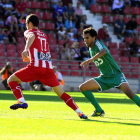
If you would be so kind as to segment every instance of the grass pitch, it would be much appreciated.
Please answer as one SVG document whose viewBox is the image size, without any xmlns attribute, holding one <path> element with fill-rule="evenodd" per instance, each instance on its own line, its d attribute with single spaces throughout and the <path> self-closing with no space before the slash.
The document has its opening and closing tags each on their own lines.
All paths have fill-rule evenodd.
<svg viewBox="0 0 140 140">
<path fill-rule="evenodd" d="M 105 117 L 91 117 L 87 120 L 81 120 L 74 111 L 67 107 L 63 101 L 53 92 L 28 91 L 23 91 L 26 100 L 29 106 L 28 109 L 9 110 L 9 106 L 17 101 L 11 91 L 6 91 L 0 90 L 0 140 L 61 140 L 95 140 L 93 139 L 100 140 L 140 140 L 140 108 L 137 106 L 129 99 L 123 94 L 119 93 L 94 93 L 96 98 L 105 112 Z M 94 110 L 94 108 L 80 92 L 68 92 L 74 99 L 77 104 L 81 110 L 87 115 L 91 114 Z"/>
</svg>

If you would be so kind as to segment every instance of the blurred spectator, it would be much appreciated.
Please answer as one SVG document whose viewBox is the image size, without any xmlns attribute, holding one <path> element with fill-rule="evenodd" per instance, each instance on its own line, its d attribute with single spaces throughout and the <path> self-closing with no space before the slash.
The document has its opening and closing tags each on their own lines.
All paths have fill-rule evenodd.
<svg viewBox="0 0 140 140">
<path fill-rule="evenodd" d="M 85 6 L 87 10 L 90 10 L 91 9 L 91 5 L 96 3 L 96 0 L 81 0 L 83 1 Z"/>
<path fill-rule="evenodd" d="M 98 37 L 97 37 L 100 41 L 105 42 L 109 42 L 110 44 L 111 40 L 111 37 L 109 36 L 108 29 L 107 30 L 108 25 L 107 24 L 103 24 L 103 28 L 100 28 L 98 31 Z"/>
<path fill-rule="evenodd" d="M 58 5 L 58 0 L 46 0 L 46 2 L 51 2 L 51 6 L 54 10 Z"/>
<path fill-rule="evenodd" d="M 3 2 L 2 4 L 2 8 L 5 16 L 7 16 L 11 15 L 11 14 L 14 9 L 13 5 L 8 1 L 10 0 L 5 0 L 4 4 Z"/>
<path fill-rule="evenodd" d="M 62 16 L 58 16 L 58 18 L 56 24 L 57 29 L 59 30 L 61 26 L 65 26 L 63 22 Z"/>
<path fill-rule="evenodd" d="M 79 28 L 80 26 L 80 22 L 82 18 L 83 14 L 82 9 L 80 7 L 81 3 L 79 2 L 77 2 L 77 6 L 73 9 L 75 9 L 75 12 L 77 20 L 76 27 Z"/>
<path fill-rule="evenodd" d="M 20 27 L 20 31 L 23 32 L 25 31 L 26 27 L 25 23 L 26 19 L 26 16 L 24 12 L 21 12 L 20 16 L 18 16 L 18 27 Z"/>
<path fill-rule="evenodd" d="M 59 5 L 55 8 L 55 16 L 54 14 L 55 18 L 58 18 L 58 16 L 62 16 L 64 20 L 65 18 L 65 10 L 63 6 L 63 2 L 61 1 L 59 1 Z"/>
<path fill-rule="evenodd" d="M 137 57 L 138 51 L 138 44 L 136 42 L 136 38 L 134 38 L 132 44 L 130 44 L 130 54 L 135 57 L 136 55 Z"/>
<path fill-rule="evenodd" d="M 15 28 L 17 32 L 18 30 L 18 24 L 17 19 L 14 13 L 10 16 L 8 17 L 7 18 L 5 24 L 9 29 L 10 27 L 10 31 L 13 32 L 13 29 Z"/>
<path fill-rule="evenodd" d="M 34 80 L 36 81 L 29 82 L 30 85 L 33 90 L 38 91 L 36 90 L 42 91 L 46 91 L 46 89 L 44 87 L 43 83 L 42 83 L 38 80 Z"/>
<path fill-rule="evenodd" d="M 126 25 L 126 31 L 125 29 L 126 37 L 130 37 L 130 33 L 133 38 L 136 37 L 137 39 L 138 35 L 137 26 L 136 16 L 132 16 L 132 19 L 129 21 L 128 22 Z"/>
<path fill-rule="evenodd" d="M 73 32 L 73 27 L 70 27 L 68 34 L 68 39 L 72 41 L 77 41 L 76 37 L 75 39 L 75 34 Z"/>
<path fill-rule="evenodd" d="M 10 89 L 7 83 L 7 79 L 9 78 L 11 74 L 13 74 L 14 71 L 12 66 L 11 62 L 7 62 L 5 66 L 4 66 L 0 72 L 0 73 L 2 76 L 2 84 L 4 85 L 5 89 L 10 90 Z"/>
<path fill-rule="evenodd" d="M 126 26 L 124 20 L 123 15 L 120 15 L 119 19 L 117 21 L 116 19 L 115 26 L 115 31 L 117 34 L 118 39 L 121 39 L 123 42 L 123 37 L 122 39 L 121 34 L 124 34 Z"/>
<path fill-rule="evenodd" d="M 10 3 L 13 5 L 14 9 L 17 2 L 17 0 L 10 0 Z"/>
<path fill-rule="evenodd" d="M 56 77 L 60 83 L 60 84 L 63 88 L 64 84 L 64 80 L 61 73 L 58 71 L 56 66 L 53 66 L 53 70 L 56 76 Z"/>
<path fill-rule="evenodd" d="M 0 43 L 5 43 L 5 44 L 9 43 L 8 35 L 7 34 L 8 30 L 7 29 L 3 29 L 1 34 L 0 35 Z"/>
<path fill-rule="evenodd" d="M 84 28 L 87 28 L 88 25 L 86 24 L 87 18 L 87 16 L 85 15 L 83 15 L 81 21 L 84 25 Z"/>
<path fill-rule="evenodd" d="M 131 0 L 124 0 L 124 6 L 126 7 L 127 6 L 131 7 Z"/>
<path fill-rule="evenodd" d="M 73 7 L 72 8 L 72 3 L 69 3 L 67 8 L 65 12 L 66 12 L 66 16 L 69 17 L 70 16 L 74 16 L 75 11 Z"/>
<path fill-rule="evenodd" d="M 17 43 L 16 32 L 10 32 L 9 36 L 8 34 L 9 42 L 9 43 L 13 43 L 16 44 Z"/>
<path fill-rule="evenodd" d="M 117 13 L 124 14 L 124 9 L 125 9 L 124 5 L 124 1 L 122 0 L 114 0 L 113 2 L 112 9 L 114 13 Z"/>
<path fill-rule="evenodd" d="M 126 42 L 126 47 L 123 52 L 122 55 L 122 56 L 126 57 L 130 57 L 130 46 L 129 42 Z"/>
<path fill-rule="evenodd" d="M 83 35 L 84 25 L 81 21 L 80 26 L 80 27 L 77 31 L 77 37 L 78 41 L 84 40 L 83 39 Z"/>
<path fill-rule="evenodd" d="M 77 32 L 76 26 L 75 25 L 75 21 L 74 21 L 72 16 L 70 16 L 69 19 L 68 18 L 65 22 L 65 26 L 68 31 L 70 28 L 71 27 L 73 27 L 73 33 L 76 34 Z"/>
<path fill-rule="evenodd" d="M 86 43 L 83 47 L 82 46 L 80 50 L 81 58 L 81 59 L 85 61 L 86 60 L 90 58 L 90 53 L 87 46 L 86 47 Z"/>
<path fill-rule="evenodd" d="M 81 60 L 81 58 L 79 46 L 79 42 L 74 42 L 71 47 L 72 53 L 71 51 L 72 59 L 77 60 Z"/>
<path fill-rule="evenodd" d="M 63 47 L 61 51 L 61 59 L 64 60 L 71 60 L 71 53 L 69 47 L 69 42 L 65 42 L 63 45 Z"/>
<path fill-rule="evenodd" d="M 58 32 L 58 39 L 61 40 L 67 40 L 68 38 L 66 35 L 66 31 L 64 26 L 61 26 Z"/>
<path fill-rule="evenodd" d="M 140 1 L 138 0 L 131 0 L 131 3 L 132 7 L 140 7 Z"/>
<path fill-rule="evenodd" d="M 27 6 L 25 2 L 23 1 L 25 0 L 20 0 L 18 1 L 20 2 L 16 3 L 15 8 L 17 13 L 20 14 L 22 12 L 27 13 Z"/>
<path fill-rule="evenodd" d="M 73 0 L 62 0 L 64 6 L 68 7 L 68 4 L 73 2 L 71 1 Z"/>
</svg>

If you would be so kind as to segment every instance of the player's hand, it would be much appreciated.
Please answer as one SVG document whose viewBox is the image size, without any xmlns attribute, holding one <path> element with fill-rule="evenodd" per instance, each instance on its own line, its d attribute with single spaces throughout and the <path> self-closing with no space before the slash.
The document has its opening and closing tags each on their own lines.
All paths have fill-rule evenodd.
<svg viewBox="0 0 140 140">
<path fill-rule="evenodd" d="M 89 67 L 89 63 L 90 63 L 94 60 L 91 59 L 89 59 L 85 61 L 80 64 L 80 66 L 85 67 L 85 66 Z"/>
<path fill-rule="evenodd" d="M 28 51 L 24 50 L 21 55 L 22 55 L 22 59 L 28 58 L 27 57 L 28 55 Z"/>
</svg>

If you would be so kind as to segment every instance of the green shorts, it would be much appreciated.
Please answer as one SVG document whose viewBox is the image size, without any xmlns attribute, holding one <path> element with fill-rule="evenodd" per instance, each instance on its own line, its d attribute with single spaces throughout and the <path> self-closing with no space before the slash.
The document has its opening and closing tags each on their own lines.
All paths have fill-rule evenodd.
<svg viewBox="0 0 140 140">
<path fill-rule="evenodd" d="M 123 83 L 128 83 L 123 73 L 119 73 L 119 74 L 110 75 L 110 76 L 105 75 L 101 75 L 98 77 L 93 78 L 93 80 L 94 80 L 99 84 L 100 88 L 101 89 L 97 89 L 100 91 L 109 90 L 107 89 L 113 88 L 117 88 Z"/>
</svg>

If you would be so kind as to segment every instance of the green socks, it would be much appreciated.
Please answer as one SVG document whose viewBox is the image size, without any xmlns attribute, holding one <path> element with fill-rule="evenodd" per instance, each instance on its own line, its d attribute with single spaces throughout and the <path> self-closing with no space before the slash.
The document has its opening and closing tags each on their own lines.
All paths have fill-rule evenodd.
<svg viewBox="0 0 140 140">
<path fill-rule="evenodd" d="M 140 108 L 140 97 L 136 95 L 135 95 L 133 99 L 132 99 Z"/>
<path fill-rule="evenodd" d="M 102 109 L 95 98 L 91 91 L 87 90 L 82 92 L 85 96 L 91 103 L 95 108 L 97 112 L 101 112 L 102 110 Z"/>
</svg>

